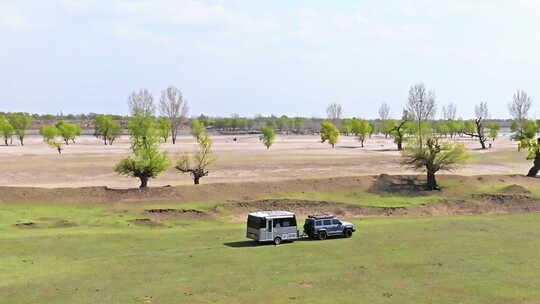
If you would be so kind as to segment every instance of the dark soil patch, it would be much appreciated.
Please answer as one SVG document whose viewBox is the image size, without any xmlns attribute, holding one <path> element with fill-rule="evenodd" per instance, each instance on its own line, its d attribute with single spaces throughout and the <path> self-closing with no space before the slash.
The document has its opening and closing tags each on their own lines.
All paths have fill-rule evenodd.
<svg viewBox="0 0 540 304">
<path fill-rule="evenodd" d="M 141 218 L 137 219 L 129 220 L 130 223 L 135 223 L 133 224 L 139 225 L 153 227 L 163 227 L 164 225 L 160 223 L 156 222 L 151 219 L 147 218 Z"/>
<path fill-rule="evenodd" d="M 155 221 L 163 221 L 178 218 L 203 218 L 208 215 L 204 212 L 199 210 L 193 209 L 149 209 L 145 210 L 145 214 L 151 219 Z"/>
<path fill-rule="evenodd" d="M 76 223 L 65 220 L 60 220 L 56 222 L 50 227 L 72 227 L 79 226 Z"/>
<path fill-rule="evenodd" d="M 394 176 L 382 174 L 375 179 L 373 183 L 369 189 L 370 192 L 377 193 L 398 193 L 411 195 L 418 196 L 423 195 L 427 195 L 431 194 L 431 191 L 426 191 L 426 182 L 424 178 L 419 176 Z"/>
<path fill-rule="evenodd" d="M 23 223 L 18 223 L 14 225 L 15 227 L 24 228 L 37 228 L 38 226 L 38 224 L 33 222 L 25 222 Z"/>
</svg>

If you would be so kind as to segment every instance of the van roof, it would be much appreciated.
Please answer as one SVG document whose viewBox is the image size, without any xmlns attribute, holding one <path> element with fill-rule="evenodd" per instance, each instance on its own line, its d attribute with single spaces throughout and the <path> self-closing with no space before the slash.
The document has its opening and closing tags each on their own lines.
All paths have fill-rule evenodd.
<svg viewBox="0 0 540 304">
<path fill-rule="evenodd" d="M 258 211 L 256 212 L 249 213 L 250 216 L 260 217 L 269 218 L 291 217 L 292 217 L 296 214 L 286 211 Z"/>
</svg>

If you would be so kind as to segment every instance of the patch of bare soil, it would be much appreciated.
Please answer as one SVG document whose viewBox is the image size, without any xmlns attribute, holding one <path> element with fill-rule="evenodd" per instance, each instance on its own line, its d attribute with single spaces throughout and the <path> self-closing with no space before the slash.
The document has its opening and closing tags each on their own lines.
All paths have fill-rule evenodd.
<svg viewBox="0 0 540 304">
<path fill-rule="evenodd" d="M 76 223 L 68 221 L 69 220 L 59 220 L 52 224 L 51 227 L 72 227 L 79 226 Z"/>
<path fill-rule="evenodd" d="M 22 228 L 37 228 L 38 226 L 38 224 L 33 222 L 22 222 L 24 223 L 20 223 L 14 224 L 15 227 Z"/>
<path fill-rule="evenodd" d="M 208 215 L 204 212 L 199 210 L 193 209 L 149 209 L 144 212 L 151 220 L 159 222 L 177 218 L 202 218 Z"/>
<path fill-rule="evenodd" d="M 129 220 L 129 222 L 138 225 L 152 227 L 161 227 L 165 226 L 163 224 L 152 220 L 153 219 L 147 218 L 141 218 L 137 219 Z"/>
<path fill-rule="evenodd" d="M 400 175 L 392 176 L 394 175 L 381 174 L 375 178 L 372 184 L 369 189 L 370 192 L 379 193 L 395 193 L 408 194 L 421 195 L 426 192 L 425 179 L 424 181 L 423 176 L 410 175 Z"/>
</svg>

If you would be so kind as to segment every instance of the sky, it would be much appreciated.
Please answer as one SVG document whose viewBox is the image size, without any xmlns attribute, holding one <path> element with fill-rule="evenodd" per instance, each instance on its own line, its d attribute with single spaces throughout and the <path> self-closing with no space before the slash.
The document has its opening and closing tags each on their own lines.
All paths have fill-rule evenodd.
<svg viewBox="0 0 540 304">
<path fill-rule="evenodd" d="M 379 105 L 386 101 L 394 118 L 399 118 L 406 101 L 409 87 L 420 82 L 436 92 L 438 107 L 452 102 L 457 104 L 458 116 L 468 118 L 473 116 L 475 104 L 487 100 L 491 118 L 507 118 L 508 106 L 516 89 L 525 90 L 533 99 L 531 118 L 540 117 L 540 1 L 536 0 L 354 0 L 62 0 L 0 0 L 0 111 L 22 111 L 34 113 L 101 113 L 124 114 L 128 113 L 127 98 L 132 91 L 144 88 L 151 90 L 157 102 L 163 89 L 172 85 L 181 89 L 190 106 L 190 115 L 228 116 L 234 113 L 244 116 L 277 115 L 324 117 L 327 104 L 341 103 L 346 117 L 376 118 Z"/>
</svg>

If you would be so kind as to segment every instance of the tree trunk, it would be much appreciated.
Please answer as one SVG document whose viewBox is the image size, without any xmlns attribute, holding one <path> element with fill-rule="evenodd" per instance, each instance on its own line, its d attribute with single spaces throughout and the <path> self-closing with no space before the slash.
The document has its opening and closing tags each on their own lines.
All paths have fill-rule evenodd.
<svg viewBox="0 0 540 304">
<path fill-rule="evenodd" d="M 139 177 L 141 183 L 139 188 L 142 189 L 143 189 L 147 188 L 148 182 L 148 177 L 146 176 L 143 176 Z"/>
<path fill-rule="evenodd" d="M 484 142 L 481 138 L 480 141 L 482 149 L 486 149 L 485 140 Z"/>
<path fill-rule="evenodd" d="M 397 143 L 397 147 L 398 151 L 402 151 L 403 147 L 402 149 L 402 141 L 398 141 Z"/>
<path fill-rule="evenodd" d="M 5 141 L 5 145 L 8 146 L 8 139 L 6 138 L 3 140 Z"/>
<path fill-rule="evenodd" d="M 439 190 L 436 180 L 435 173 L 430 170 L 428 170 L 427 173 L 427 190 Z"/>
<path fill-rule="evenodd" d="M 21 145 L 22 146 L 24 146 L 24 138 L 23 137 L 19 137 Z"/>
<path fill-rule="evenodd" d="M 536 177 L 537 174 L 540 170 L 540 152 L 537 152 L 533 163 L 533 166 L 529 171 L 527 175 L 529 177 Z"/>
<path fill-rule="evenodd" d="M 200 181 L 199 183 L 200 177 L 194 177 L 194 184 L 197 185 L 200 183 Z"/>
</svg>

